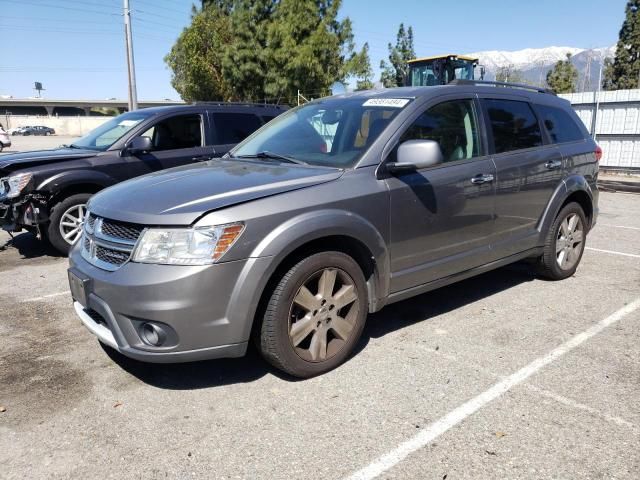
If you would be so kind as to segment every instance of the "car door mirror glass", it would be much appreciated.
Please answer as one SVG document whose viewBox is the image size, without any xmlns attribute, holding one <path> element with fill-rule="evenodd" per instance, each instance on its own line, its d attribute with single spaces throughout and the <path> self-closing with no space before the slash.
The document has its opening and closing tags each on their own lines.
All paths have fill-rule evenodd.
<svg viewBox="0 0 640 480">
<path fill-rule="evenodd" d="M 430 140 L 409 140 L 404 142 L 398 147 L 397 154 L 397 161 L 388 164 L 388 169 L 393 172 L 398 171 L 416 170 L 426 168 L 437 165 L 443 162 L 443 156 L 439 145 L 436 141 Z"/>
<path fill-rule="evenodd" d="M 132 139 L 128 145 L 127 149 L 130 154 L 134 155 L 138 153 L 148 152 L 152 150 L 152 143 L 150 138 L 146 136 L 139 136 Z"/>
</svg>

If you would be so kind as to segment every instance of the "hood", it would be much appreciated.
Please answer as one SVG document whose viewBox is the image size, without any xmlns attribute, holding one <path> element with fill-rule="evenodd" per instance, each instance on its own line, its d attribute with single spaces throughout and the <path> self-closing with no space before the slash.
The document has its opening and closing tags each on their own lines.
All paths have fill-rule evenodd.
<svg viewBox="0 0 640 480">
<path fill-rule="evenodd" d="M 93 150 L 61 147 L 57 149 L 5 154 L 0 154 L 0 172 L 5 173 L 53 162 L 90 157 L 97 155 L 100 152 Z"/>
<path fill-rule="evenodd" d="M 205 213 L 232 205 L 335 180 L 342 175 L 342 170 L 318 167 L 294 166 L 260 161 L 214 160 L 209 162 L 184 166 L 140 177 L 121 183 L 102 191 L 90 200 L 90 209 L 95 215 L 116 220 L 147 225 L 190 225 Z"/>
</svg>

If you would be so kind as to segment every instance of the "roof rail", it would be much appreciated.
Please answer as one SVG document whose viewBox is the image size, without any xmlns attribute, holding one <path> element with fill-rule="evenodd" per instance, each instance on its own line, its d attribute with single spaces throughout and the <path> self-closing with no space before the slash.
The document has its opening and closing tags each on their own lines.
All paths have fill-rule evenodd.
<svg viewBox="0 0 640 480">
<path fill-rule="evenodd" d="M 527 90 L 534 91 L 541 93 L 556 95 L 556 93 L 552 90 L 547 88 L 534 86 L 525 84 L 504 82 L 493 81 L 475 80 L 457 79 L 453 79 L 448 85 L 468 85 L 491 86 L 511 88 L 515 88 Z"/>
<path fill-rule="evenodd" d="M 286 105 L 280 104 L 263 103 L 245 102 L 235 102 L 213 101 L 195 101 L 190 104 L 195 105 L 203 105 L 226 106 L 230 105 L 233 106 L 262 107 L 267 108 L 286 108 Z"/>
</svg>

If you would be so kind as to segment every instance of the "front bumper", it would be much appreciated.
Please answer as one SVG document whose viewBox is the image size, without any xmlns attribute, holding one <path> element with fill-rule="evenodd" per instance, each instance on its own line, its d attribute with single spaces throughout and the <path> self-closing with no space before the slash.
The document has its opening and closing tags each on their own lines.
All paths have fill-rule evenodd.
<svg viewBox="0 0 640 480">
<path fill-rule="evenodd" d="M 80 254 L 80 248 L 75 247 L 69 255 L 70 271 L 87 280 L 85 306 L 75 300 L 74 308 L 81 321 L 100 341 L 127 356 L 141 361 L 163 363 L 184 362 L 216 358 L 243 356 L 246 351 L 258 297 L 256 293 L 258 276 L 267 271 L 268 258 L 234 261 L 206 266 L 185 266 L 144 264 L 129 262 L 113 272 L 102 270 L 88 263 Z M 160 327 L 166 334 L 166 342 L 158 346 L 151 345 L 144 340 L 143 327 L 149 324 Z M 247 271 L 252 272 L 248 279 Z"/>
</svg>

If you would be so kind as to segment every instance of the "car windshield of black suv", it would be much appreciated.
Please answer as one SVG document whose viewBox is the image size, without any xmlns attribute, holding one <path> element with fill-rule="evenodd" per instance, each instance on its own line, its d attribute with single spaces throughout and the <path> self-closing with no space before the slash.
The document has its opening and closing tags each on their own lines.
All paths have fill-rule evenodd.
<svg viewBox="0 0 640 480">
<path fill-rule="evenodd" d="M 143 121 L 151 117 L 154 113 L 146 113 L 142 111 L 135 111 L 122 114 L 106 122 L 74 142 L 70 147 L 80 148 L 84 148 L 101 151 L 105 151 L 126 134 Z"/>
<path fill-rule="evenodd" d="M 229 157 L 236 158 L 256 158 L 280 160 L 312 165 L 345 168 L 352 167 L 395 117 L 412 100 L 407 98 L 377 98 L 354 97 L 350 98 L 330 98 L 313 102 L 293 109 L 278 117 L 243 142 L 230 152 Z"/>
</svg>

